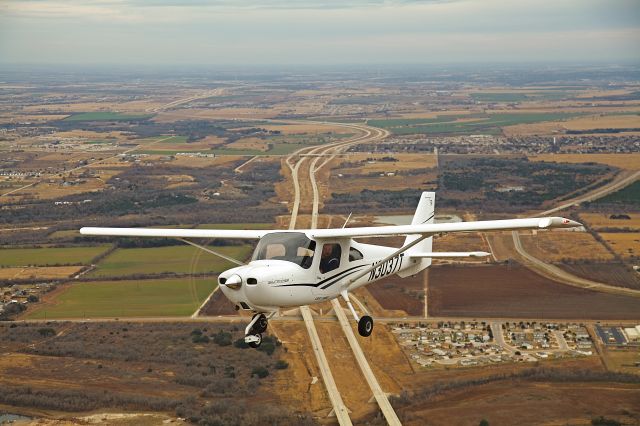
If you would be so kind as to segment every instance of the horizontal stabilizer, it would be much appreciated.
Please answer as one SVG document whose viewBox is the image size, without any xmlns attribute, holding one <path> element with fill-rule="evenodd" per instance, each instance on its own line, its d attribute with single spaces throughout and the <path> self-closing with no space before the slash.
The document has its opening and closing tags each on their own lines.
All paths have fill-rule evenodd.
<svg viewBox="0 0 640 426">
<path fill-rule="evenodd" d="M 472 252 L 433 252 L 411 253 L 410 252 L 409 257 L 414 258 L 430 258 L 465 257 L 484 257 L 489 256 L 492 254 L 487 252 L 481 251 L 474 251 Z"/>
</svg>

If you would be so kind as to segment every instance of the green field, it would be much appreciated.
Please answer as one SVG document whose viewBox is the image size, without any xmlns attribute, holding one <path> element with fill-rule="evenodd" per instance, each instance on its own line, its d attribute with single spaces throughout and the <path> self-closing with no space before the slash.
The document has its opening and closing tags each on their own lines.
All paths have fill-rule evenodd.
<svg viewBox="0 0 640 426">
<path fill-rule="evenodd" d="M 189 139 L 185 136 L 171 136 L 158 143 L 162 144 L 179 143 L 181 144 L 184 143 L 187 143 L 187 139 Z M 163 136 L 155 139 L 155 140 L 162 139 L 167 136 Z"/>
<path fill-rule="evenodd" d="M 58 248 L 42 248 L 8 249 L 0 248 L 0 266 L 23 266 L 32 265 L 41 266 L 64 265 L 76 265 L 89 264 L 91 260 L 111 247 L 110 245 L 101 245 L 97 246 L 72 247 Z"/>
<path fill-rule="evenodd" d="M 526 124 L 567 119 L 579 115 L 571 113 L 498 113 L 494 114 L 443 115 L 435 118 L 411 119 L 369 120 L 368 124 L 377 127 L 385 128 L 398 135 L 419 134 L 459 134 L 463 135 L 476 134 L 500 134 L 502 127 L 520 124 Z M 470 119 L 471 117 L 477 121 L 457 122 L 456 119 Z"/>
<path fill-rule="evenodd" d="M 611 203 L 615 204 L 632 205 L 640 205 L 640 181 L 637 181 L 632 184 L 616 192 L 610 194 L 604 197 L 594 201 L 594 203 L 605 204 Z"/>
<path fill-rule="evenodd" d="M 58 296 L 53 305 L 47 306 L 28 314 L 28 318 L 33 319 L 122 317 L 186 316 L 191 315 L 217 286 L 216 278 L 202 279 L 183 278 L 183 279 L 99 282 L 79 283 L 74 284 Z"/>
<path fill-rule="evenodd" d="M 548 91 L 522 93 L 520 92 L 488 92 L 472 93 L 471 96 L 475 101 L 482 102 L 493 102 L 497 103 L 502 102 L 518 102 L 530 100 L 559 100 L 571 98 L 576 93 L 563 90 L 546 90 Z"/>
<path fill-rule="evenodd" d="M 84 121 L 125 121 L 146 119 L 152 117 L 154 114 L 124 114 L 116 112 L 88 112 L 84 113 L 74 114 L 64 119 L 63 121 L 79 122 Z"/>
<path fill-rule="evenodd" d="M 167 246 L 169 247 L 135 248 L 117 249 L 101 261 L 96 269 L 87 275 L 87 277 L 101 278 L 168 273 L 196 274 L 209 273 L 218 273 L 237 265 L 191 246 Z M 241 261 L 247 259 L 253 248 L 248 245 L 236 246 L 212 247 L 213 250 Z"/>
</svg>

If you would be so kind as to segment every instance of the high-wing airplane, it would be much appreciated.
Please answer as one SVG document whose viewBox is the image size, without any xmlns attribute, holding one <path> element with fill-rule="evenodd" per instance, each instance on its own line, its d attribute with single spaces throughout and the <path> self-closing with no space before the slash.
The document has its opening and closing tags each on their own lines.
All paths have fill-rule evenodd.
<svg viewBox="0 0 640 426">
<path fill-rule="evenodd" d="M 461 252 L 432 252 L 433 235 L 453 232 L 490 231 L 563 228 L 582 226 L 578 222 L 560 217 L 553 217 L 445 223 L 434 223 L 435 192 L 423 192 L 411 225 L 326 229 L 282 230 L 212 230 L 85 227 L 79 230 L 83 235 L 176 238 L 207 251 L 218 254 L 186 239 L 200 238 L 259 239 L 250 263 L 227 270 L 219 275 L 220 289 L 238 309 L 255 313 L 245 331 L 245 341 L 252 347 L 260 346 L 263 332 L 267 329 L 268 321 L 280 308 L 297 307 L 326 301 L 342 296 L 358 325 L 359 335 L 367 337 L 373 332 L 373 319 L 369 316 L 358 316 L 349 298 L 349 292 L 394 274 L 404 277 L 416 274 L 430 266 L 432 258 L 459 257 L 483 257 L 491 254 L 483 251 Z M 404 243 L 400 248 L 360 243 L 353 238 L 387 237 L 388 236 L 406 236 Z"/>
</svg>

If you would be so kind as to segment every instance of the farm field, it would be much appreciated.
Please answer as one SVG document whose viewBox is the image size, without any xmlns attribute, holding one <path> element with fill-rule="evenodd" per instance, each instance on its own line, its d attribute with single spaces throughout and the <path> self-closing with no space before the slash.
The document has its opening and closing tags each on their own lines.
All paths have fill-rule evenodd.
<svg viewBox="0 0 640 426">
<path fill-rule="evenodd" d="M 538 232 L 534 235 L 528 234 L 520 234 L 520 239 L 526 251 L 535 257 L 548 262 L 561 262 L 564 260 L 578 260 L 583 259 L 603 261 L 613 260 L 612 254 L 590 234 L 585 232 L 569 232 L 565 231 L 555 232 Z"/>
<path fill-rule="evenodd" d="M 108 250 L 111 246 L 106 244 L 95 246 L 69 247 L 21 248 L 15 249 L 4 248 L 0 249 L 0 266 L 24 266 L 31 265 L 42 266 L 65 265 L 77 265 L 88 264 L 92 259 Z"/>
<path fill-rule="evenodd" d="M 640 289 L 640 274 L 632 270 L 627 266 L 621 263 L 608 262 L 606 263 L 597 263 L 589 263 L 569 264 L 559 265 L 559 267 L 576 276 L 591 280 L 616 286 Z"/>
<path fill-rule="evenodd" d="M 424 274 L 428 272 L 422 272 L 414 276 L 403 278 L 395 276 L 385 278 L 366 287 L 368 291 L 385 310 L 403 311 L 412 316 L 423 315 L 424 311 Z"/>
<path fill-rule="evenodd" d="M 86 112 L 84 113 L 74 114 L 64 119 L 64 121 L 120 121 L 141 120 L 150 118 L 154 115 L 150 114 L 126 114 L 115 112 Z"/>
<path fill-rule="evenodd" d="M 27 318 L 32 319 L 100 318 L 131 317 L 187 316 L 192 314 L 217 286 L 217 278 L 194 278 L 190 277 L 180 279 L 136 280 L 83 282 L 71 284 L 48 300 L 27 311 Z"/>
<path fill-rule="evenodd" d="M 637 181 L 632 184 L 627 186 L 619 191 L 612 193 L 604 197 L 599 199 L 594 202 L 596 204 L 613 204 L 635 206 L 640 206 L 640 181 Z"/>
<path fill-rule="evenodd" d="M 500 134 L 502 127 L 524 124 L 562 120 L 576 116 L 576 113 L 547 113 L 529 112 L 527 113 L 503 113 L 481 114 L 449 115 L 443 115 L 430 119 L 404 119 L 370 120 L 369 125 L 385 128 L 397 135 L 424 134 Z"/>
<path fill-rule="evenodd" d="M 60 279 L 67 278 L 78 273 L 82 268 L 82 266 L 46 266 L 42 267 L 6 267 L 0 268 L 0 281 L 4 280 L 8 281 L 15 280 L 19 280 L 36 279 L 40 280 L 47 279 Z"/>
<path fill-rule="evenodd" d="M 144 248 L 124 248 L 118 249 L 103 259 L 95 270 L 86 275 L 90 277 L 116 277 L 136 275 L 146 275 L 166 273 L 200 274 L 205 273 L 219 273 L 236 265 L 230 262 L 191 246 L 170 246 L 166 247 Z M 246 259 L 251 251 L 251 246 L 243 245 L 241 246 L 231 246 L 213 247 L 212 249 L 221 253 L 240 260 Z"/>
<path fill-rule="evenodd" d="M 583 154 L 555 154 L 543 154 L 529 155 L 528 158 L 532 161 L 545 161 L 563 163 L 561 162 L 572 163 L 584 163 L 593 162 L 605 164 L 623 169 L 636 170 L 640 169 L 640 153 L 612 154 L 601 154 L 597 153 Z"/>
<path fill-rule="evenodd" d="M 640 397 L 640 390 L 635 383 L 626 384 L 604 381 L 583 381 L 573 382 L 569 380 L 561 383 L 552 380 L 520 381 L 505 380 L 486 384 L 467 386 L 437 395 L 427 401 L 413 404 L 399 411 L 411 419 L 402 423 L 411 426 L 421 425 L 424 419 L 429 419 L 429 425 L 440 426 L 477 424 L 484 418 L 492 425 L 510 425 L 517 419 L 517 425 L 538 425 L 542 424 L 559 425 L 590 425 L 593 417 L 603 416 L 623 420 L 625 424 L 632 424 L 638 415 L 637 402 Z"/>
<path fill-rule="evenodd" d="M 561 284 L 543 277 L 519 265 L 513 266 L 437 266 L 431 268 L 428 294 L 429 314 L 433 316 L 445 316 L 478 318 L 497 317 L 555 319 L 627 319 L 640 319 L 640 298 L 626 297 L 587 290 Z"/>
<path fill-rule="evenodd" d="M 640 232 L 633 232 L 609 233 L 601 232 L 599 235 L 605 240 L 614 251 L 624 259 L 638 258 L 640 255 Z"/>
<path fill-rule="evenodd" d="M 597 231 L 601 230 L 604 228 L 613 228 L 635 230 L 640 231 L 640 214 L 636 213 L 623 213 L 629 217 L 629 219 L 611 219 L 611 213 L 580 213 L 579 217 L 593 229 Z"/>
</svg>

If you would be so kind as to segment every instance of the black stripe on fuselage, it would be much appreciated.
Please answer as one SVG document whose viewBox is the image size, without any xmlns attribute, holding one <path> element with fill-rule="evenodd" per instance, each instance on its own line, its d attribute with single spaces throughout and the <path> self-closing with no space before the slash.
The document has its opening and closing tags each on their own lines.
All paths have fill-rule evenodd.
<svg viewBox="0 0 640 426">
<path fill-rule="evenodd" d="M 367 265 L 361 265 L 352 267 L 332 276 L 313 284 L 307 283 L 303 283 L 285 284 L 274 287 L 300 286 L 306 286 L 319 287 L 327 282 L 335 279 L 336 281 L 347 276 L 356 271 L 354 270 L 365 266 Z M 335 281 L 330 283 L 327 287 L 335 283 Z"/>
</svg>

